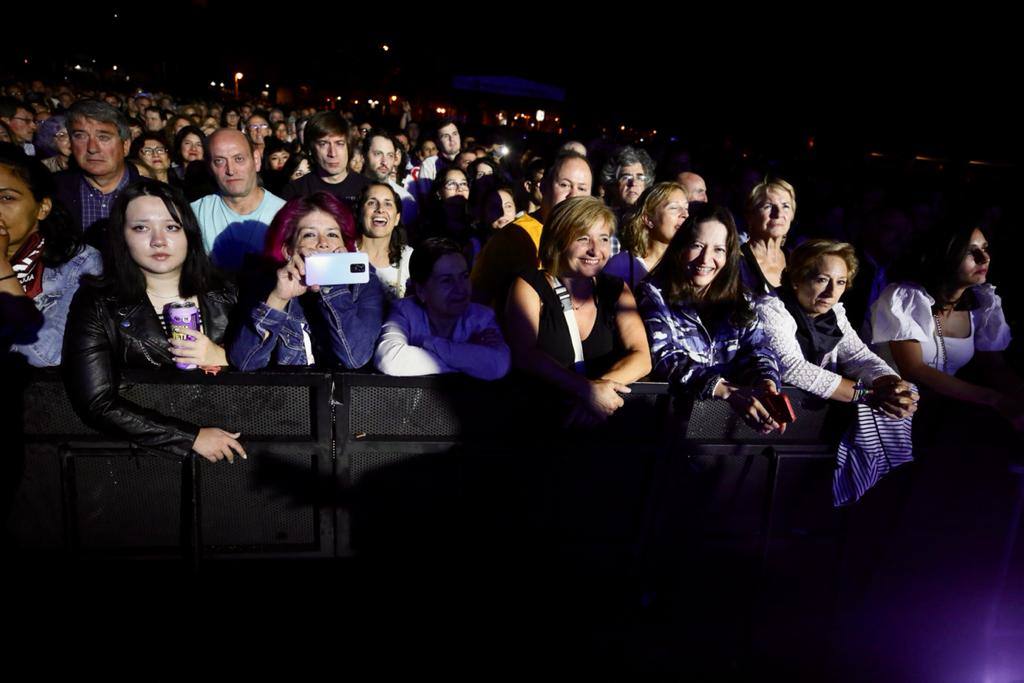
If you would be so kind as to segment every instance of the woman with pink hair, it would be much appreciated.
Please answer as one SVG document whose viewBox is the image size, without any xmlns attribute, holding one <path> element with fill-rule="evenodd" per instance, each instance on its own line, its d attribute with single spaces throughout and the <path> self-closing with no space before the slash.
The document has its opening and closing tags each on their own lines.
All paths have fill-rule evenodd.
<svg viewBox="0 0 1024 683">
<path fill-rule="evenodd" d="M 360 368 L 371 359 L 383 319 L 383 291 L 371 265 L 368 283 L 330 286 L 307 285 L 305 279 L 305 258 L 311 254 L 354 252 L 356 236 L 355 223 L 351 213 L 340 200 L 325 192 L 318 192 L 311 195 L 292 199 L 277 213 L 266 235 L 264 257 L 277 267 L 273 283 L 256 290 L 263 295 L 250 301 L 237 335 L 230 347 L 229 355 L 232 365 L 242 370 L 256 370 L 272 365 L 317 365 L 331 367 Z"/>
</svg>

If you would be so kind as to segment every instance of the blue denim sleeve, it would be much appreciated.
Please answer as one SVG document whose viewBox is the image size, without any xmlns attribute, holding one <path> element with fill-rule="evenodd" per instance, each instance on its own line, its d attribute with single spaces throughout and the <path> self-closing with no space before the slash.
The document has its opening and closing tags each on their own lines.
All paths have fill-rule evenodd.
<svg viewBox="0 0 1024 683">
<path fill-rule="evenodd" d="M 38 367 L 57 366 L 61 364 L 61 354 L 67 317 L 71 302 L 80 285 L 80 278 L 84 275 L 102 275 L 102 259 L 98 251 L 87 246 L 81 253 L 59 268 L 60 274 L 54 291 L 45 291 L 37 298 L 36 305 L 40 307 L 41 318 L 39 318 L 40 327 L 22 333 L 32 337 L 33 341 L 14 345 L 11 350 L 23 354 L 31 366 Z"/>
<path fill-rule="evenodd" d="M 383 322 L 384 295 L 382 287 L 375 274 L 371 274 L 367 284 L 323 288 L 320 293 L 321 306 L 330 334 L 330 347 L 335 358 L 346 368 L 355 369 L 366 365 L 372 357 Z"/>
<path fill-rule="evenodd" d="M 287 313 L 270 307 L 263 301 L 257 301 L 245 316 L 234 340 L 230 343 L 228 356 L 230 364 L 239 370 L 248 371 L 261 369 L 269 366 L 272 353 L 277 343 L 280 329 L 288 319 Z"/>
</svg>

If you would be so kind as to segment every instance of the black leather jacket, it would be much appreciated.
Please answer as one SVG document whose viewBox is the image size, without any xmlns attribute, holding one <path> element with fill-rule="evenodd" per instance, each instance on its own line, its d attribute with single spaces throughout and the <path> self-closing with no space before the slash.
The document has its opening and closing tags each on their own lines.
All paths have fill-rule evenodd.
<svg viewBox="0 0 1024 683">
<path fill-rule="evenodd" d="M 199 430 L 197 426 L 137 405 L 120 397 L 121 369 L 128 368 L 176 370 L 165 333 L 158 316 L 149 303 L 123 304 L 110 291 L 84 285 L 77 292 L 70 306 L 64 340 L 62 369 L 65 385 L 73 407 L 85 422 L 96 429 L 127 439 L 139 445 L 160 450 L 179 457 L 188 455 Z M 233 289 L 210 291 L 198 299 L 205 334 L 215 342 L 223 346 L 230 314 L 237 301 L 237 292 Z"/>
</svg>

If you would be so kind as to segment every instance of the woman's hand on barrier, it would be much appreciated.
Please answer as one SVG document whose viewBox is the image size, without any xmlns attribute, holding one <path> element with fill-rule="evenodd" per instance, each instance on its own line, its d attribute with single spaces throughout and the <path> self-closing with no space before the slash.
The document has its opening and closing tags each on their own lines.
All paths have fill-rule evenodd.
<svg viewBox="0 0 1024 683">
<path fill-rule="evenodd" d="M 186 339 L 171 339 L 170 346 L 175 362 L 192 364 L 202 366 L 228 366 L 225 349 L 211 340 L 202 332 L 183 327 L 173 327 L 174 331 L 194 337 L 194 342 Z"/>
<path fill-rule="evenodd" d="M 745 420 L 751 428 L 763 434 L 767 434 L 777 430 L 781 432 L 785 431 L 785 426 L 776 422 L 760 399 L 765 394 L 777 394 L 778 392 L 773 382 L 767 382 L 770 386 L 763 384 L 756 387 L 730 387 L 725 399 L 736 413 Z"/>
<path fill-rule="evenodd" d="M 277 278 L 275 287 L 268 298 L 267 305 L 282 311 L 289 300 L 306 293 L 304 256 L 298 250 L 282 267 L 277 270 Z"/>
<path fill-rule="evenodd" d="M 238 439 L 242 433 L 231 433 L 215 427 L 202 427 L 199 431 L 191 449 L 212 463 L 226 458 L 232 464 L 237 453 L 242 459 L 247 459 L 247 454 Z"/>
<path fill-rule="evenodd" d="M 620 394 L 632 393 L 627 385 L 613 380 L 603 379 L 589 380 L 589 391 L 586 397 L 586 408 L 602 420 L 604 420 L 625 404 Z"/>
<path fill-rule="evenodd" d="M 886 376 L 877 379 L 872 385 L 873 393 L 870 403 L 873 407 L 880 410 L 889 417 L 900 419 L 911 416 L 916 412 L 919 399 L 919 394 L 913 390 L 910 384 L 895 376 Z"/>
<path fill-rule="evenodd" d="M 778 421 L 772 413 L 767 400 L 765 400 L 764 396 L 777 396 L 781 395 L 780 389 L 773 380 L 763 379 L 755 386 L 755 394 L 761 404 L 769 413 L 769 415 L 772 419 L 772 429 L 777 429 L 780 434 L 784 433 L 787 427 L 787 423 Z"/>
</svg>

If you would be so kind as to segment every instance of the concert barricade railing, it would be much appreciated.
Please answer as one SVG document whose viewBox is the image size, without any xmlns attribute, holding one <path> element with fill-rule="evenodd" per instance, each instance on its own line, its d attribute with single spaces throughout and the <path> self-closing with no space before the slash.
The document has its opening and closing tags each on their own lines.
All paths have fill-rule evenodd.
<svg viewBox="0 0 1024 683">
<path fill-rule="evenodd" d="M 196 456 L 184 461 L 101 434 L 85 424 L 72 410 L 57 370 L 33 371 L 24 392 L 19 476 L 12 486 L 6 536 L 18 551 L 93 556 L 228 558 L 265 557 L 344 557 L 364 551 L 390 551 L 406 545 L 439 547 L 484 535 L 502 537 L 513 544 L 531 534 L 549 534 L 552 542 L 630 547 L 640 543 L 658 507 L 673 504 L 664 482 L 681 460 L 710 481 L 705 512 L 708 534 L 738 535 L 761 543 L 791 527 L 810 524 L 828 507 L 830 460 L 826 403 L 787 387 L 799 419 L 782 435 L 760 435 L 749 428 L 721 401 L 690 403 L 671 397 L 664 382 L 635 382 L 623 408 L 604 425 L 591 431 L 555 430 L 538 435 L 532 428 L 533 397 L 514 381 L 482 382 L 459 376 L 399 378 L 366 373 L 331 373 L 299 369 L 206 376 L 200 373 L 128 372 L 124 378 L 124 399 L 197 424 L 241 432 L 249 459 L 211 464 Z"/>
</svg>

